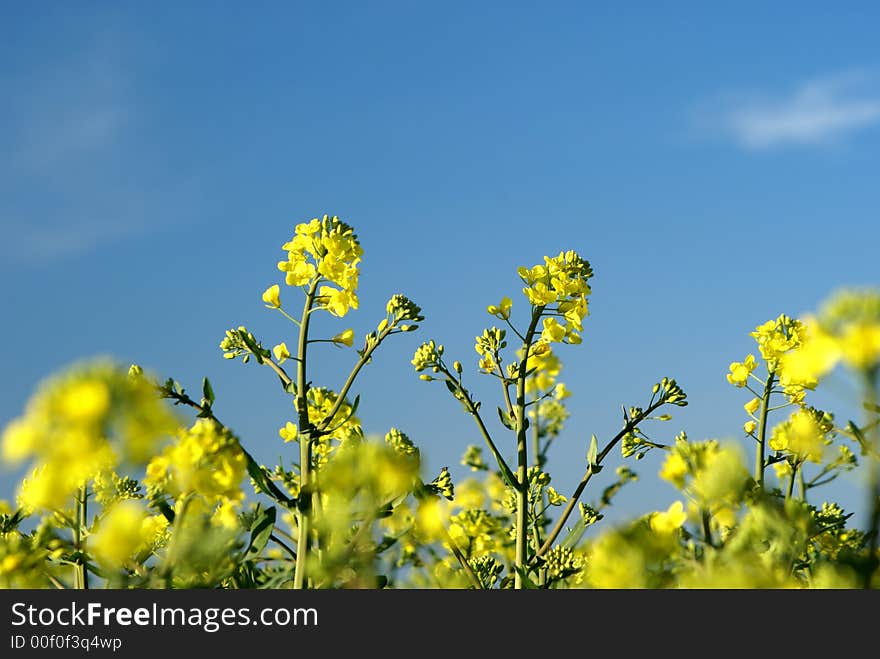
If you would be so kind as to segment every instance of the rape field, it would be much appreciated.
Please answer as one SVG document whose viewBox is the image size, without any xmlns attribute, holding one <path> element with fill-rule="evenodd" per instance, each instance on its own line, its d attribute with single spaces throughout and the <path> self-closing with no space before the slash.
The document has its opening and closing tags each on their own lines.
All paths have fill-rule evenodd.
<svg viewBox="0 0 880 659">
<path fill-rule="evenodd" d="M 27 475 L 0 505 L 0 585 L 11 588 L 470 588 L 553 589 L 586 588 L 866 588 L 880 585 L 878 542 L 880 515 L 880 289 L 843 289 L 802 319 L 781 314 L 753 328 L 754 349 L 731 363 L 726 381 L 741 393 L 743 422 L 738 441 L 723 442 L 665 430 L 677 409 L 688 405 L 687 395 L 670 371 L 622 409 L 619 430 L 611 436 L 583 438 L 583 477 L 572 492 L 558 490 L 547 461 L 577 401 L 560 379 L 562 345 L 578 346 L 588 329 L 592 268 L 585 256 L 570 250 L 534 259 L 510 275 L 510 294 L 472 313 L 476 355 L 448 355 L 440 337 L 426 337 L 412 357 L 413 379 L 457 400 L 481 441 L 457 457 L 473 476 L 455 483 L 449 470 L 425 474 L 418 446 L 399 428 L 376 436 L 360 422 L 359 376 L 365 367 L 381 368 L 383 346 L 401 334 L 419 331 L 430 302 L 392 294 L 372 330 L 359 337 L 343 320 L 359 305 L 359 277 L 364 251 L 352 226 L 329 214 L 296 225 L 277 265 L 282 277 L 261 294 L 266 310 L 289 321 L 295 341 L 276 343 L 241 326 L 220 331 L 219 357 L 263 370 L 291 400 L 294 418 L 278 420 L 279 464 L 260 464 L 246 438 L 235 435 L 236 419 L 218 418 L 212 384 L 196 374 L 152 374 L 137 365 L 91 360 L 50 376 L 34 393 L 23 412 L 2 431 L 2 459 L 11 466 L 27 465 Z M 680 491 L 676 502 L 624 523 L 603 520 L 619 491 L 636 480 L 633 464 L 652 451 L 663 455 L 658 477 Z M 811 404 L 833 370 L 852 381 L 861 418 L 846 419 Z M 824 498 L 823 487 L 848 471 L 859 475 L 868 524 L 856 528 L 851 512 Z M 329 388 L 314 344 L 328 343 L 351 352 L 348 378 Z M 328 337 L 312 329 L 315 314 L 337 318 L 338 331 Z M 472 387 L 478 377 L 494 382 L 496 397 L 480 400 Z M 615 473 L 611 483 L 598 490 L 592 477 L 606 469 Z"/>
</svg>

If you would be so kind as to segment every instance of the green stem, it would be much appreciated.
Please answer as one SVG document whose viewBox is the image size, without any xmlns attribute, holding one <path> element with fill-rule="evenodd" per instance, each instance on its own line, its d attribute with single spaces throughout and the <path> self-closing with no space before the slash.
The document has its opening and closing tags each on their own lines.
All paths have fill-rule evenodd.
<svg viewBox="0 0 880 659">
<path fill-rule="evenodd" d="M 77 554 L 77 558 L 74 569 L 74 589 L 88 589 L 88 572 L 86 568 L 83 543 L 84 537 L 84 530 L 86 523 L 87 516 L 86 499 L 86 486 L 81 486 L 78 491 L 75 498 L 75 519 L 73 532 L 74 534 L 74 548 Z"/>
<path fill-rule="evenodd" d="M 454 556 L 462 567 L 469 580 L 476 590 L 481 590 L 485 589 L 484 585 L 473 570 L 468 561 L 446 529 L 444 528 L 445 538 Z"/>
<path fill-rule="evenodd" d="M 352 386 L 360 371 L 371 359 L 373 353 L 394 328 L 390 323 L 384 330 L 377 335 L 376 341 L 369 346 L 363 353 L 348 376 L 345 382 L 339 392 L 335 402 L 328 414 L 320 424 L 319 430 L 323 431 L 327 429 L 330 425 L 343 404 Z"/>
<path fill-rule="evenodd" d="M 513 484 L 515 483 L 515 475 L 501 454 L 493 440 L 481 417 L 474 401 L 468 398 L 468 411 L 474 418 L 480 431 L 500 469 L 504 475 L 506 480 Z"/>
<path fill-rule="evenodd" d="M 800 465 L 801 464 L 797 463 L 792 466 L 792 472 L 789 481 L 786 495 L 786 499 L 791 499 L 793 495 L 794 489 L 794 485 L 796 481 L 797 475 L 800 470 Z"/>
<path fill-rule="evenodd" d="M 284 541 L 278 537 L 274 534 L 275 533 L 271 534 L 269 539 L 279 545 L 283 549 L 295 560 L 296 558 L 296 552 L 288 545 Z"/>
<path fill-rule="evenodd" d="M 540 418 L 539 413 L 540 407 L 535 405 L 534 412 L 534 416 L 532 428 L 532 442 L 533 460 L 535 465 L 539 470 L 543 469 L 543 457 L 540 451 L 540 427 L 539 429 Z M 536 551 L 542 543 L 542 534 L 545 524 L 544 512 L 547 508 L 546 495 L 542 488 L 538 504 L 541 511 L 536 513 L 534 531 L 534 546 Z"/>
<path fill-rule="evenodd" d="M 528 480 L 528 462 L 525 387 L 528 360 L 537 325 L 543 311 L 544 306 L 537 306 L 532 313 L 532 318 L 523 343 L 523 356 L 517 373 L 515 410 L 516 418 L 517 448 L 517 472 L 516 476 L 517 498 L 515 552 L 515 589 L 522 589 L 524 584 L 524 574 L 527 563 L 528 531 L 527 509 L 529 485 Z"/>
<path fill-rule="evenodd" d="M 296 562 L 293 589 L 303 589 L 306 584 L 306 566 L 311 532 L 312 512 L 311 508 L 312 486 L 311 461 L 313 430 L 309 420 L 307 395 L 308 391 L 307 370 L 307 353 L 310 313 L 314 300 L 319 278 L 316 277 L 309 286 L 304 305 L 299 334 L 298 348 L 296 404 L 300 433 L 300 494 L 298 498 L 299 517 L 298 522 L 298 537 L 296 553 Z"/>
<path fill-rule="evenodd" d="M 803 467 L 798 472 L 798 477 L 800 497 L 801 501 L 806 503 L 807 499 L 807 486 L 804 474 Z"/>
<path fill-rule="evenodd" d="M 754 479 L 763 490 L 764 487 L 765 450 L 766 444 L 766 435 L 769 412 L 771 391 L 774 383 L 775 373 L 770 370 L 763 392 L 760 413 L 760 419 L 758 439 L 758 446 L 756 450 L 755 472 Z"/>
<path fill-rule="evenodd" d="M 711 513 L 706 509 L 702 509 L 701 512 L 702 524 L 705 544 L 710 547 L 714 546 L 711 530 Z"/>
<path fill-rule="evenodd" d="M 540 433 L 539 422 L 540 424 L 539 406 L 535 406 L 534 411 L 534 417 L 532 427 L 532 447 L 534 464 L 541 470 L 543 467 L 543 457 L 540 451 Z"/>
<path fill-rule="evenodd" d="M 277 310 L 289 320 L 299 327 L 301 322 L 297 320 L 291 316 L 285 311 L 280 307 L 277 307 Z"/>
</svg>

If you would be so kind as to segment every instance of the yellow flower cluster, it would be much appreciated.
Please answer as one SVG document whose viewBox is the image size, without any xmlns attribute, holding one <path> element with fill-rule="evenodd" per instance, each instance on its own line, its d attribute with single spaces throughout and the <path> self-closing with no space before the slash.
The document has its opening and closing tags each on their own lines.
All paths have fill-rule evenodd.
<svg viewBox="0 0 880 659">
<path fill-rule="evenodd" d="M 851 369 L 868 373 L 880 365 L 880 290 L 850 290 L 840 292 L 827 301 L 818 317 L 806 319 L 806 339 L 802 349 L 791 355 L 787 355 L 784 361 L 785 371 L 793 377 L 803 380 L 818 380 L 841 362 Z"/>
<path fill-rule="evenodd" d="M 351 309 L 357 309 L 359 304 L 356 292 L 358 287 L 359 265 L 363 251 L 352 228 L 337 218 L 326 215 L 321 220 L 314 218 L 309 222 L 296 225 L 294 237 L 281 247 L 288 252 L 287 260 L 278 262 L 278 269 L 286 273 L 285 283 L 290 286 L 305 286 L 314 283 L 317 276 L 335 286 L 320 286 L 316 299 L 332 314 L 341 317 Z M 277 292 L 270 287 L 264 294 L 264 300 L 269 307 L 281 307 Z"/>
<path fill-rule="evenodd" d="M 352 407 L 347 401 L 341 404 L 333 419 L 327 419 L 338 398 L 336 393 L 326 387 L 310 387 L 307 397 L 309 421 L 316 426 L 328 421 L 330 427 L 334 429 L 330 436 L 324 435 L 313 439 L 313 455 L 318 465 L 323 464 L 336 446 L 331 443 L 331 439 L 341 442 L 360 440 L 363 436 L 360 421 L 353 413 Z M 279 431 L 279 435 L 285 443 L 298 441 L 299 433 L 297 425 L 289 421 Z"/>
<path fill-rule="evenodd" d="M 496 549 L 501 528 L 499 520 L 482 509 L 467 509 L 451 517 L 449 521 L 449 534 L 452 539 L 462 550 L 468 558 L 473 558 L 491 553 Z"/>
<path fill-rule="evenodd" d="M 475 350 L 480 357 L 479 364 L 479 368 L 484 372 L 491 373 L 500 367 L 498 363 L 497 357 L 500 351 L 507 346 L 505 330 L 493 327 L 490 329 L 485 329 L 482 335 L 475 338 Z"/>
<path fill-rule="evenodd" d="M 804 324 L 783 314 L 775 319 L 768 321 L 757 327 L 755 331 L 750 334 L 756 341 L 763 359 L 770 365 L 771 370 L 775 370 L 777 362 L 786 353 L 799 347 L 803 341 L 805 336 Z"/>
<path fill-rule="evenodd" d="M 169 525 L 167 519 L 161 515 L 150 515 L 139 502 L 128 500 L 113 505 L 99 520 L 96 528 L 88 538 L 88 548 L 97 561 L 106 569 L 120 568 L 136 554 L 143 552 L 152 552 L 154 548 L 165 540 Z"/>
<path fill-rule="evenodd" d="M 660 477 L 669 482 L 709 509 L 716 509 L 738 501 L 744 489 L 748 476 L 741 454 L 736 446 L 725 446 L 714 440 L 699 442 L 690 442 L 685 439 L 679 439 L 671 449 L 659 473 Z"/>
<path fill-rule="evenodd" d="M 543 322 L 542 340 L 549 342 L 560 342 L 579 343 L 581 338 L 578 332 L 582 331 L 582 320 L 588 313 L 588 303 L 587 298 L 591 291 L 588 281 L 593 274 L 590 264 L 573 251 L 559 253 L 556 257 L 544 257 L 545 263 L 530 268 L 520 267 L 517 272 L 525 284 L 523 293 L 534 307 L 548 307 L 556 304 L 555 311 L 565 320 L 563 325 L 554 317 L 546 317 Z M 505 310 L 504 300 L 501 305 L 495 314 L 504 316 Z M 493 313 L 493 306 L 488 310 Z M 509 306 L 506 311 L 509 315 Z"/>
<path fill-rule="evenodd" d="M 826 432 L 833 428 L 833 423 L 821 412 L 813 408 L 801 408 L 792 413 L 788 420 L 778 425 L 773 429 L 769 444 L 773 450 L 792 454 L 798 462 L 810 461 L 818 464 L 822 462 L 826 441 Z"/>
<path fill-rule="evenodd" d="M 352 406 L 346 401 L 341 404 L 333 419 L 329 419 L 329 427 L 334 429 L 331 435 L 323 435 L 313 441 L 313 454 L 316 464 L 320 465 L 325 462 L 335 447 L 331 440 L 343 443 L 360 441 L 363 437 L 360 419 L 354 415 Z M 316 425 L 325 421 L 336 403 L 338 398 L 338 394 L 326 387 L 311 387 L 308 391 L 308 412 L 310 423 Z"/>
<path fill-rule="evenodd" d="M 346 551 L 352 520 L 368 518 L 372 522 L 386 505 L 412 491 L 418 479 L 418 462 L 399 452 L 387 442 L 366 441 L 348 442 L 333 454 L 321 471 L 320 498 L 323 514 L 317 521 L 323 532 L 338 535 L 339 550 Z"/>
<path fill-rule="evenodd" d="M 766 363 L 768 373 L 777 379 L 791 402 L 798 404 L 803 402 L 806 389 L 814 389 L 817 383 L 816 379 L 804 371 L 790 368 L 789 363 L 803 352 L 808 333 L 808 326 L 803 322 L 783 314 L 760 325 L 750 335 L 756 340 L 761 356 Z M 730 364 L 727 381 L 738 387 L 745 387 L 757 366 L 755 356 L 750 354 L 741 362 L 734 362 Z M 751 421 L 746 423 L 744 429 L 748 435 L 755 431 Z M 749 415 L 755 415 L 752 410 Z"/>
<path fill-rule="evenodd" d="M 5 461 L 17 464 L 30 458 L 33 462 L 30 476 L 23 481 L 19 494 L 19 504 L 27 510 L 64 510 L 70 507 L 77 490 L 99 474 L 111 472 L 120 463 L 143 464 L 162 440 L 177 428 L 177 420 L 162 402 L 151 384 L 141 375 L 128 376 L 128 372 L 108 362 L 97 362 L 74 367 L 66 373 L 44 383 L 28 404 L 24 415 L 5 427 L 2 438 L 2 455 Z"/>
<path fill-rule="evenodd" d="M 556 353 L 548 346 L 544 349 L 536 349 L 539 347 L 533 345 L 527 365 L 527 370 L 534 371 L 526 381 L 526 393 L 547 392 L 554 387 L 562 367 L 561 361 Z M 559 399 L 566 397 L 567 391 L 564 385 L 560 385 Z M 520 350 L 517 356 L 521 356 Z"/>
<path fill-rule="evenodd" d="M 223 504 L 230 501 L 239 502 L 245 497 L 240 485 L 246 473 L 246 458 L 236 438 L 225 429 L 208 419 L 198 419 L 190 429 L 181 431 L 177 441 L 151 460 L 147 467 L 145 483 L 178 498 L 195 492 L 211 504 Z"/>
</svg>

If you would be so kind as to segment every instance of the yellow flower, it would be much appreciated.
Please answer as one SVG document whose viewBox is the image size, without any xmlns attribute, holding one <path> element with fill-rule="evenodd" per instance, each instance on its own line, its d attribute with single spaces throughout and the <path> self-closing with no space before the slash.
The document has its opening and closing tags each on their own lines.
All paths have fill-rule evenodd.
<svg viewBox="0 0 880 659">
<path fill-rule="evenodd" d="M 681 527 L 687 519 L 687 515 L 684 511 L 684 507 L 682 501 L 674 501 L 665 512 L 657 512 L 651 515 L 650 520 L 650 527 L 656 533 L 662 535 L 670 535 Z"/>
<path fill-rule="evenodd" d="M 808 460 L 820 464 L 824 454 L 825 436 L 821 426 L 813 413 L 806 409 L 801 409 L 794 412 L 788 420 L 776 426 L 773 430 L 769 446 L 776 451 L 787 451 L 793 454 L 801 461 Z"/>
<path fill-rule="evenodd" d="M 275 284 L 265 290 L 262 296 L 262 299 L 268 308 L 281 308 L 280 297 L 280 289 L 279 285 Z"/>
<path fill-rule="evenodd" d="M 551 486 L 547 486 L 546 489 L 547 498 L 549 505 L 556 506 L 562 505 L 564 503 L 568 500 L 566 496 L 560 494 Z"/>
<path fill-rule="evenodd" d="M 645 554 L 637 543 L 627 541 L 622 534 L 615 532 L 607 532 L 598 538 L 592 546 L 588 559 L 588 580 L 596 588 L 644 588 L 648 586 Z"/>
<path fill-rule="evenodd" d="M 753 420 L 751 420 L 744 423 L 743 429 L 746 434 L 750 434 L 754 433 L 757 427 L 757 423 Z"/>
<path fill-rule="evenodd" d="M 545 283 L 538 281 L 533 286 L 524 288 L 523 292 L 529 300 L 534 306 L 545 306 L 551 304 L 557 300 L 557 293 L 549 288 Z"/>
<path fill-rule="evenodd" d="M 102 417 L 108 409 L 110 404 L 110 391 L 105 383 L 95 380 L 86 380 L 74 384 L 66 391 L 60 401 L 60 408 L 63 415 L 74 422 L 90 422 L 95 421 Z"/>
<path fill-rule="evenodd" d="M 350 348 L 353 344 L 354 338 L 354 333 L 352 329 L 346 329 L 336 335 L 331 339 L 333 343 L 340 345 L 344 345 Z"/>
<path fill-rule="evenodd" d="M 341 317 L 345 316 L 349 309 L 357 309 L 359 305 L 357 296 L 352 291 L 346 290 L 340 290 L 327 286 L 321 286 L 319 292 L 319 297 L 323 298 L 324 305 L 329 312 L 337 317 Z"/>
<path fill-rule="evenodd" d="M 285 283 L 290 286 L 303 286 L 309 283 L 316 274 L 316 269 L 314 265 L 306 261 L 305 256 L 291 251 L 291 258 L 287 261 L 280 261 L 278 264 L 278 269 L 286 273 Z"/>
<path fill-rule="evenodd" d="M 744 408 L 747 413 L 751 415 L 754 415 L 760 407 L 761 401 L 759 398 L 755 397 L 744 405 Z"/>
<path fill-rule="evenodd" d="M 543 320 L 543 330 L 540 338 L 548 342 L 562 342 L 566 334 L 565 328 L 557 322 L 555 318 L 550 317 Z"/>
<path fill-rule="evenodd" d="M 703 505 L 711 506 L 738 501 L 747 481 L 748 475 L 738 446 L 717 446 L 712 450 L 704 455 L 703 463 L 697 472 L 691 485 L 692 492 Z"/>
<path fill-rule="evenodd" d="M 141 541 L 146 547 L 150 548 L 162 543 L 168 531 L 169 523 L 167 519 L 163 514 L 145 516 L 141 524 L 140 533 Z"/>
<path fill-rule="evenodd" d="M 780 359 L 788 352 L 799 347 L 804 341 L 806 329 L 802 322 L 782 314 L 774 320 L 770 320 L 756 328 L 756 330 L 750 334 L 757 342 L 762 356 L 768 363 L 771 369 L 775 370 Z"/>
<path fill-rule="evenodd" d="M 236 438 L 227 430 L 206 419 L 198 419 L 190 429 L 181 431 L 177 443 L 167 447 L 151 461 L 147 468 L 145 483 L 159 488 L 176 497 L 191 493 L 197 493 L 212 504 L 230 499 L 238 501 L 244 497 L 240 484 L 246 473 L 247 460 Z"/>
<path fill-rule="evenodd" d="M 283 342 L 273 347 L 273 353 L 277 362 L 280 364 L 284 363 L 291 355 L 285 343 Z"/>
<path fill-rule="evenodd" d="M 87 543 L 89 549 L 99 563 L 106 568 L 117 568 L 123 565 L 135 552 L 142 544 L 142 528 L 146 515 L 145 511 L 139 503 L 129 500 L 115 504 L 98 523 L 97 531 L 89 536 Z"/>
<path fill-rule="evenodd" d="M 279 430 L 279 435 L 284 441 L 286 443 L 297 440 L 298 432 L 296 425 L 288 421 L 285 426 Z"/>
<path fill-rule="evenodd" d="M 822 329 L 814 319 L 809 318 L 804 321 L 805 329 L 805 339 L 797 349 L 782 356 L 780 360 L 780 381 L 783 386 L 796 385 L 804 386 L 811 388 L 815 386 L 818 380 L 831 370 L 841 358 L 841 348 L 837 340 Z"/>
<path fill-rule="evenodd" d="M 782 482 L 790 478 L 792 470 L 790 463 L 786 460 L 774 463 L 773 466 L 777 479 Z"/>
<path fill-rule="evenodd" d="M 679 488 L 683 487 L 685 478 L 688 472 L 688 464 L 678 452 L 671 452 L 667 457 L 659 473 L 660 478 L 668 481 Z"/>
<path fill-rule="evenodd" d="M 728 382 L 738 387 L 743 387 L 747 383 L 749 376 L 755 369 L 757 364 L 754 355 L 749 354 L 743 362 L 732 362 L 729 367 L 730 373 L 726 375 Z"/>
<path fill-rule="evenodd" d="M 505 296 L 498 305 L 490 305 L 486 308 L 488 313 L 504 320 L 509 319 L 512 306 L 512 302 L 510 298 Z"/>
<path fill-rule="evenodd" d="M 852 323 L 845 327 L 838 341 L 844 363 L 852 368 L 864 370 L 868 370 L 880 362 L 880 323 Z"/>
<path fill-rule="evenodd" d="M 24 419 L 15 419 L 4 429 L 2 437 L 2 455 L 4 460 L 15 463 L 27 458 L 39 447 L 39 432 Z"/>
<path fill-rule="evenodd" d="M 471 509 L 484 508 L 486 501 L 486 495 L 482 483 L 473 478 L 468 478 L 455 486 L 455 491 L 454 504 L 456 508 L 467 509 Z"/>
<path fill-rule="evenodd" d="M 415 527 L 420 535 L 427 543 L 445 538 L 445 531 L 449 518 L 449 512 L 447 503 L 445 499 L 435 498 L 430 498 L 420 502 L 415 516 Z"/>
<path fill-rule="evenodd" d="M 212 515 L 211 520 L 212 524 L 231 530 L 237 530 L 240 526 L 238 515 L 238 503 L 234 501 L 228 500 L 221 503 Z"/>
</svg>

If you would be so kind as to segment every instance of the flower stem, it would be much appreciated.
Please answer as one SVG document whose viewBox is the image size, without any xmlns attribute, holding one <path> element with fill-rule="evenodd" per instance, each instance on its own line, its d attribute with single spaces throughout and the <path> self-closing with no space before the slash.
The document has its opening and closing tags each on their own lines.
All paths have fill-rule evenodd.
<svg viewBox="0 0 880 659">
<path fill-rule="evenodd" d="M 310 313 L 314 300 L 319 278 L 316 277 L 310 284 L 305 300 L 299 334 L 297 358 L 297 375 L 296 406 L 300 431 L 300 493 L 298 499 L 298 536 L 296 554 L 296 560 L 293 589 L 303 589 L 306 585 L 306 562 L 308 554 L 311 531 L 312 501 L 312 488 L 311 459 L 313 434 L 308 411 L 307 350 Z"/>
<path fill-rule="evenodd" d="M 73 532 L 74 534 L 74 548 L 78 556 L 75 564 L 74 579 L 74 589 L 89 589 L 88 576 L 88 571 L 86 565 L 86 558 L 84 552 L 84 531 L 87 524 L 87 486 L 83 485 L 79 489 L 75 498 L 75 519 Z"/>
<path fill-rule="evenodd" d="M 525 385 L 527 374 L 527 364 L 538 322 L 545 307 L 539 306 L 533 310 L 532 318 L 523 343 L 523 356 L 517 373 L 515 411 L 516 417 L 517 449 L 517 471 L 516 475 L 517 495 L 515 554 L 515 589 L 523 589 L 525 570 L 527 565 L 528 525 L 527 512 L 529 487 L 528 478 L 528 461 L 526 415 Z"/>
<path fill-rule="evenodd" d="M 801 471 L 801 465 L 797 462 L 792 468 L 792 472 L 789 481 L 786 495 L 786 499 L 791 499 L 794 491 L 794 487 L 799 471 Z"/>
<path fill-rule="evenodd" d="M 758 446 L 756 450 L 755 472 L 754 479 L 763 490 L 764 484 L 765 452 L 767 424 L 769 413 L 771 392 L 775 381 L 775 373 L 770 371 L 763 392 L 760 413 L 760 419 L 758 439 Z"/>
</svg>

